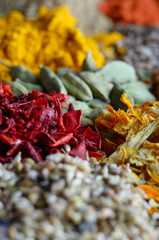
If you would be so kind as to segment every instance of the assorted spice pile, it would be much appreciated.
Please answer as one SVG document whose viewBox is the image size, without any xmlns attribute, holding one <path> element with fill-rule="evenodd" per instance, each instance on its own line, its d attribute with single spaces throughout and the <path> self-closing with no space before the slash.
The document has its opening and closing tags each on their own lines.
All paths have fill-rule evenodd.
<svg viewBox="0 0 159 240">
<path fill-rule="evenodd" d="M 46 66 L 55 71 L 56 71 L 58 67 L 69 67 L 75 70 L 79 70 L 85 57 L 87 51 L 91 49 L 92 54 L 97 66 L 100 67 L 104 64 L 105 58 L 97 43 L 96 39 L 92 37 L 86 37 L 76 26 L 76 21 L 75 17 L 71 15 L 67 6 L 57 7 L 48 11 L 44 6 L 40 8 L 38 17 L 34 19 L 25 19 L 23 15 L 18 11 L 14 11 L 5 16 L 0 18 L 0 59 L 3 59 L 8 65 L 23 65 L 34 72 L 35 74 L 39 74 L 39 64 Z M 108 43 L 105 39 L 104 42 L 108 50 L 108 55 L 113 55 L 113 49 L 111 49 L 110 45 L 114 45 L 115 41 L 118 41 L 122 39 L 122 35 L 117 33 L 112 33 L 113 35 L 109 37 Z M 4 65 L 0 65 L 0 80 L 5 81 L 10 81 L 11 79 L 8 74 L 9 70 Z M 100 41 L 109 35 L 107 34 L 100 37 Z M 113 38 L 113 42 L 109 40 Z"/>
<path fill-rule="evenodd" d="M 134 239 L 157 240 L 159 237 L 159 232 L 155 227 L 157 216 L 154 215 L 152 220 L 148 214 L 149 206 L 144 199 L 146 197 L 141 190 L 139 190 L 133 186 L 134 182 L 133 176 L 129 168 L 125 169 L 118 167 L 114 164 L 109 163 L 103 167 L 82 160 L 78 158 L 73 158 L 69 155 L 55 154 L 47 157 L 46 161 L 38 165 L 31 159 L 26 159 L 23 164 L 19 155 L 10 165 L 0 166 L 0 187 L 4 189 L 0 193 L 0 225 L 4 232 L 3 240 L 8 234 L 8 238 L 12 240 L 45 240 L 54 239 L 63 240 L 67 239 L 72 240 L 78 239 L 83 240 L 113 240 Z"/>
<path fill-rule="evenodd" d="M 152 92 L 152 86 L 144 82 L 139 81 L 139 78 L 134 67 L 124 61 L 114 60 L 107 63 L 101 68 L 97 68 L 89 50 L 82 64 L 81 71 L 77 72 L 65 67 L 58 68 L 56 73 L 47 67 L 40 66 L 40 73 L 39 78 L 34 74 L 23 66 L 8 66 L 10 70 L 9 73 L 13 81 L 11 82 L 7 82 L 11 87 L 13 94 L 17 96 L 21 94 L 25 94 L 30 93 L 34 90 L 44 92 L 56 91 L 56 93 L 71 94 L 68 102 L 73 104 L 75 110 L 82 109 L 82 123 L 93 124 L 94 120 L 101 112 L 105 111 L 105 103 L 110 104 L 116 109 L 120 108 L 125 109 L 125 105 L 120 102 L 120 98 L 122 94 L 127 93 L 134 104 L 142 104 L 148 101 L 152 101 L 157 100 Z M 64 105 L 62 108 L 64 113 L 68 110 L 68 106 Z M 1 61 L 5 66 L 6 62 Z"/>
<path fill-rule="evenodd" d="M 133 23 L 141 25 L 159 25 L 159 14 L 158 16 L 159 8 L 159 4 L 158 0 L 119 0 L 102 0 L 102 1 L 99 6 L 100 10 L 109 17 L 113 19 L 113 21 L 118 22 L 122 22 L 125 24 Z"/>
<path fill-rule="evenodd" d="M 76 20 L 70 13 L 66 5 L 49 10 L 44 7 L 40 8 L 38 17 L 34 19 L 25 19 L 20 12 L 14 11 L 0 19 L 0 190 L 0 231 L 3 230 L 5 236 L 12 240 L 34 240 L 65 239 L 72 240 L 76 239 L 87 240 L 117 240 L 132 239 L 155 240 L 159 239 L 159 232 L 157 228 L 159 220 L 159 120 L 158 116 L 159 108 L 159 92 L 158 31 L 158 27 L 147 27 L 132 25 L 125 27 L 119 23 L 114 27 L 115 31 L 108 33 L 100 33 L 87 38 L 76 26 Z M 157 1 L 152 1 L 153 17 L 151 11 L 146 15 L 148 1 L 140 8 L 142 1 L 109 1 L 100 8 L 115 21 L 120 21 L 126 23 L 132 22 L 147 25 L 151 22 L 155 24 L 159 24 L 159 19 L 155 12 L 159 6 Z"/>
</svg>

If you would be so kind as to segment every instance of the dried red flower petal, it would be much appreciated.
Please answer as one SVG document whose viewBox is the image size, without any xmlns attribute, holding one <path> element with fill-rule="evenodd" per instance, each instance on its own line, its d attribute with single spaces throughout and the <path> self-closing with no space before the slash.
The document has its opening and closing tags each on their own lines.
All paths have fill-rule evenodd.
<svg viewBox="0 0 159 240">
<path fill-rule="evenodd" d="M 60 151 L 63 151 L 63 145 L 67 143 L 71 148 L 70 155 L 74 156 L 78 156 L 86 160 L 86 151 L 89 151 L 90 155 L 102 156 L 98 153 L 96 153 L 101 147 L 101 140 L 99 135 L 92 130 L 92 126 L 88 125 L 81 125 L 82 110 L 74 110 L 72 103 L 69 106 L 68 112 L 62 115 L 62 104 L 68 100 L 69 96 L 62 94 L 57 94 L 54 92 L 48 93 L 43 93 L 33 90 L 32 93 L 20 95 L 21 96 L 13 96 L 9 85 L 3 85 L 0 82 L 0 143 L 1 147 L 0 156 L 0 162 L 7 162 L 21 150 L 22 157 L 31 157 L 37 162 L 41 162 L 46 155 Z"/>
<path fill-rule="evenodd" d="M 73 148 L 69 153 L 70 155 L 76 157 L 77 156 L 85 160 L 86 160 L 86 147 L 84 143 L 82 142 L 80 143 Z"/>
</svg>

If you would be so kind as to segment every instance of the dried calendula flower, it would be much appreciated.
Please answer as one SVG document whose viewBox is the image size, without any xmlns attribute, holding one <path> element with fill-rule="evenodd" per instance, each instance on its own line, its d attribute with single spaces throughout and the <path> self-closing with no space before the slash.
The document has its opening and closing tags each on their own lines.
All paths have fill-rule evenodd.
<svg viewBox="0 0 159 240">
<path fill-rule="evenodd" d="M 139 185 L 138 188 L 143 190 L 148 196 L 149 198 L 153 198 L 155 201 L 159 202 L 159 188 L 154 187 L 149 185 Z"/>
<path fill-rule="evenodd" d="M 122 102 L 128 106 L 128 112 L 124 112 L 123 110 L 115 111 L 111 106 L 107 106 L 108 112 L 102 113 L 97 117 L 96 122 L 96 126 L 98 130 L 101 134 L 103 138 L 102 144 L 103 148 L 106 153 L 108 158 L 105 159 L 105 161 L 112 161 L 118 164 L 124 164 L 129 163 L 135 173 L 136 172 L 139 177 L 149 184 L 159 186 L 159 145 L 159 102 L 154 101 L 150 101 L 140 106 L 132 106 L 131 101 L 128 99 L 126 94 L 123 94 L 121 100 Z"/>
</svg>

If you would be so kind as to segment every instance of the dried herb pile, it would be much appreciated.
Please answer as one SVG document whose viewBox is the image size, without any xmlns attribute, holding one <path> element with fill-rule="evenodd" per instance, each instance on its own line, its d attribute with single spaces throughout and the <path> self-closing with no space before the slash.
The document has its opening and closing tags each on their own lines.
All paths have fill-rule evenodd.
<svg viewBox="0 0 159 240">
<path fill-rule="evenodd" d="M 126 112 L 120 109 L 116 112 L 111 106 L 107 106 L 108 112 L 102 113 L 98 116 L 95 122 L 96 126 L 102 137 L 102 148 L 106 153 L 107 158 L 104 157 L 100 159 L 103 162 L 113 162 L 118 165 L 122 165 L 129 164 L 132 170 L 137 176 L 139 186 L 138 187 L 144 191 L 152 202 L 152 208 L 149 212 L 151 215 L 155 212 L 159 212 L 159 171 L 158 173 L 159 165 L 159 160 L 158 156 L 159 146 L 159 120 L 158 116 L 159 102 L 155 101 L 149 101 L 142 105 L 135 106 L 133 107 L 130 100 L 128 99 L 126 94 L 123 94 L 121 100 L 127 106 L 129 110 Z"/>
<path fill-rule="evenodd" d="M 77 28 L 76 20 L 74 16 L 73 17 L 66 6 L 56 7 L 51 10 L 47 10 L 43 5 L 39 11 L 37 18 L 33 19 L 25 19 L 21 13 L 17 11 L 12 11 L 7 15 L 0 18 L 0 59 L 3 59 L 8 65 L 23 65 L 38 75 L 39 73 L 39 64 L 46 66 L 55 71 L 56 71 L 58 67 L 69 67 L 79 72 L 87 51 L 91 49 L 92 54 L 97 66 L 100 67 L 104 64 L 105 58 L 98 45 L 98 40 L 92 36 L 88 37 L 83 34 L 81 30 Z M 104 40 L 104 44 L 106 44 L 107 48 L 109 55 L 112 55 L 114 51 L 110 46 L 121 40 L 123 34 L 113 33 L 112 37 L 109 33 L 101 35 L 100 42 L 104 39 L 108 37 L 108 41 Z M 12 81 L 8 73 L 9 69 L 0 64 L 0 81 Z"/>
<path fill-rule="evenodd" d="M 145 195 L 139 190 L 133 186 L 134 182 L 133 176 L 129 168 L 125 169 L 116 166 L 115 164 L 109 163 L 102 167 L 98 165 L 91 164 L 78 158 L 72 158 L 71 156 L 60 154 L 55 154 L 47 157 L 46 161 L 39 165 L 30 159 L 25 159 L 24 163 L 21 162 L 21 157 L 17 156 L 15 160 L 10 164 L 0 165 L 0 187 L 4 189 L 0 193 L 0 227 L 5 229 L 6 234 L 10 240 L 22 239 L 31 240 L 41 240 L 58 239 L 63 240 L 67 239 L 71 240 L 80 239 L 91 240 L 132 239 L 157 240 L 159 237 L 159 233 L 155 226 L 156 223 L 155 216 L 151 220 L 147 212 L 150 207 L 145 200 Z"/>
<path fill-rule="evenodd" d="M 137 0 L 139 1 L 133 0 L 119 0 L 121 1 L 115 0 L 102 0 L 102 1 L 99 6 L 100 10 L 109 17 L 113 19 L 113 21 L 118 22 L 122 22 L 126 24 L 131 23 L 133 23 L 141 25 L 159 25 L 159 18 L 158 14 L 159 10 L 159 4 L 158 0 Z"/>
<path fill-rule="evenodd" d="M 86 160 L 86 153 L 90 156 L 94 156 L 98 157 L 104 155 L 97 152 L 101 147 L 101 142 L 100 135 L 94 132 L 94 127 L 90 125 L 81 125 L 82 110 L 74 110 L 73 106 L 71 103 L 68 108 L 68 112 L 63 115 L 61 107 L 63 103 L 65 103 L 69 97 L 63 94 L 57 94 L 53 92 L 46 94 L 33 90 L 32 93 L 27 94 L 23 94 L 19 96 L 14 96 L 9 85 L 0 85 L 0 144 L 1 148 L 0 155 L 0 162 L 8 162 L 20 151 L 23 157 L 31 157 L 37 162 L 41 162 L 46 155 L 60 151 L 65 152 L 73 156 L 78 156 Z"/>
<path fill-rule="evenodd" d="M 130 101 L 126 94 L 122 96 L 121 101 L 128 106 L 129 111 L 127 112 L 119 109 L 119 111 L 115 111 L 111 106 L 107 106 L 108 112 L 103 114 L 100 114 L 96 120 L 96 126 L 99 132 L 101 133 L 103 141 L 102 142 L 102 146 L 108 158 L 103 161 L 110 161 L 114 162 L 119 165 L 125 164 L 129 163 L 133 171 L 138 175 L 141 180 L 141 184 L 149 184 L 157 187 L 154 194 L 150 194 L 155 200 L 159 200 L 158 196 L 159 190 L 159 175 L 158 170 L 159 160 L 158 156 L 159 146 L 159 120 L 158 116 L 159 102 L 154 101 L 147 102 L 140 106 L 132 106 Z M 151 192 L 151 188 L 149 191 Z M 147 190 L 148 193 L 148 187 Z"/>
</svg>

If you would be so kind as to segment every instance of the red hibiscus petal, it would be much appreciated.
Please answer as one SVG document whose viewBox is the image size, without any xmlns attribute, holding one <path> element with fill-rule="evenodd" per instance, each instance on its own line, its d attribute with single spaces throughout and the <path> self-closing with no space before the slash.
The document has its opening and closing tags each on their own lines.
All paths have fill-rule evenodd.
<svg viewBox="0 0 159 240">
<path fill-rule="evenodd" d="M 73 137 L 73 133 L 68 133 L 68 134 L 64 136 L 60 139 L 56 141 L 57 142 L 49 146 L 53 147 L 56 147 L 60 145 L 62 145 L 69 142 L 72 138 Z"/>
<path fill-rule="evenodd" d="M 96 152 L 88 151 L 89 155 L 89 157 L 93 157 L 97 158 L 105 156 L 105 154 L 98 152 Z"/>
<path fill-rule="evenodd" d="M 81 142 L 82 143 L 80 143 L 77 145 L 72 149 L 71 150 L 69 153 L 70 155 L 74 157 L 77 156 L 84 160 L 86 160 L 86 148 L 85 144 Z"/>
<path fill-rule="evenodd" d="M 65 128 L 69 131 L 74 131 L 74 130 L 79 128 L 81 122 L 82 112 L 81 110 L 75 110 L 68 112 L 63 115 L 63 120 Z"/>
</svg>

